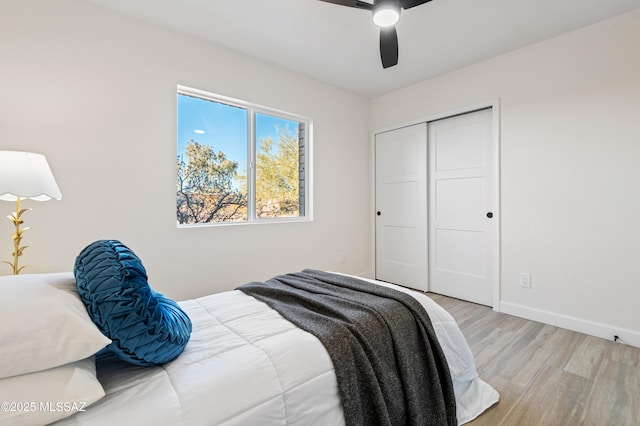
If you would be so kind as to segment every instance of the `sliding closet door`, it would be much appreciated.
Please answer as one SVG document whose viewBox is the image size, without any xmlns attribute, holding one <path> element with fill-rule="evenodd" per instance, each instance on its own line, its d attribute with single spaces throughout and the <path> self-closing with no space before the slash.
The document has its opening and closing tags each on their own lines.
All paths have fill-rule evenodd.
<svg viewBox="0 0 640 426">
<path fill-rule="evenodd" d="M 422 290 L 427 291 L 427 174 L 426 123 L 414 125 L 375 135 L 375 203 L 376 207 L 375 238 L 376 279 Z"/>
<path fill-rule="evenodd" d="M 493 209 L 495 175 L 493 161 L 492 113 L 491 108 L 429 123 L 429 237 L 430 291 L 490 306 L 493 304 L 493 250 L 497 224 Z"/>
</svg>

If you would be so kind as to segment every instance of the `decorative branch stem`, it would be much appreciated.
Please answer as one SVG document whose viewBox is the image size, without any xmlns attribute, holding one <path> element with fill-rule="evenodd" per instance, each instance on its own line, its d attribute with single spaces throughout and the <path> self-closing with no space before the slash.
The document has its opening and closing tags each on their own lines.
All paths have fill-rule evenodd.
<svg viewBox="0 0 640 426">
<path fill-rule="evenodd" d="M 15 232 L 12 236 L 14 245 L 13 258 L 13 263 L 6 261 L 2 262 L 9 264 L 12 268 L 14 276 L 15 275 L 19 274 L 26 266 L 19 267 L 18 263 L 19 257 L 28 246 L 20 246 L 22 235 L 26 230 L 30 229 L 29 226 L 21 229 L 20 226 L 24 223 L 21 219 L 22 214 L 29 209 L 21 209 L 21 202 L 20 197 L 17 197 L 16 206 L 16 211 L 6 217 L 12 221 L 15 226 Z"/>
</svg>

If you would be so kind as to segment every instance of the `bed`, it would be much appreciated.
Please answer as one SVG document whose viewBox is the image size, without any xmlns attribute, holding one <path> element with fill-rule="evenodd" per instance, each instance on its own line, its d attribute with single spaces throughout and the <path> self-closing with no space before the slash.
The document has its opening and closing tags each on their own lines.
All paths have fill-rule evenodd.
<svg viewBox="0 0 640 426">
<path fill-rule="evenodd" d="M 46 353 L 46 364 L 1 366 L 0 371 L 0 400 L 12 402 L 0 411 L 0 424 L 13 424 L 100 425 L 128 424 L 149 425 L 344 425 L 345 419 L 333 364 L 328 352 L 318 338 L 296 326 L 262 301 L 238 289 L 177 303 L 190 320 L 192 327 L 188 343 L 174 360 L 155 366 L 142 366 L 123 361 L 111 352 L 94 350 L 106 344 L 102 333 L 72 345 L 85 349 L 71 356 L 79 359 L 67 363 L 68 359 L 51 359 L 51 353 Z M 447 362 L 454 390 L 457 422 L 463 424 L 472 420 L 499 400 L 498 392 L 478 377 L 471 351 L 452 316 L 424 294 L 375 280 L 364 280 L 369 286 L 390 288 L 411 296 L 426 310 Z M 43 304 L 51 306 L 56 297 L 75 303 L 73 313 L 76 322 L 87 322 L 77 304 L 80 298 L 74 293 L 76 281 L 72 273 L 26 275 L 21 277 L 0 277 L 0 297 L 15 308 L 11 313 L 0 314 L 0 321 L 17 321 L 20 295 L 14 294 L 18 285 L 32 300 L 48 286 Z M 36 395 L 36 388 L 51 388 L 46 380 L 62 381 L 61 390 Z M 74 324 L 68 334 L 64 326 L 57 326 L 58 340 L 72 338 L 78 326 Z M 46 373 L 71 367 L 70 374 L 50 377 Z M 45 309 L 36 302 L 37 307 L 21 313 L 33 317 L 34 310 Z M 50 342 L 42 342 L 54 348 L 53 354 L 66 351 Z M 82 382 L 76 389 L 70 390 L 72 382 Z M 46 318 L 47 327 L 55 327 L 50 318 Z M 23 373 L 7 377 L 13 370 Z M 3 343 L 12 336 L 2 336 Z M 35 327 L 44 327 L 36 321 Z M 21 336 L 25 330 L 16 330 Z"/>
</svg>

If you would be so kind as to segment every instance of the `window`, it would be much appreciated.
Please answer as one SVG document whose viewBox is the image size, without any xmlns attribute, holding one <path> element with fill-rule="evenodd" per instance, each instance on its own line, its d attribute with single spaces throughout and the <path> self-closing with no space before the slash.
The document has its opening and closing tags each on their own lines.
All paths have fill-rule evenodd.
<svg viewBox="0 0 640 426">
<path fill-rule="evenodd" d="M 293 115 L 179 86 L 177 104 L 177 181 L 176 211 L 178 226 L 229 223 L 242 223 L 305 220 L 309 219 L 309 167 L 310 127 L 309 120 Z"/>
</svg>

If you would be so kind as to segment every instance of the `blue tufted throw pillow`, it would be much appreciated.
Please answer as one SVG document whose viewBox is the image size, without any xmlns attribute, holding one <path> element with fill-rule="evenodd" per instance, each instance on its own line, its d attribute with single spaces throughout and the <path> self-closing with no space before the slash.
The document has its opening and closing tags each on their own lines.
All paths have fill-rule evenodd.
<svg viewBox="0 0 640 426">
<path fill-rule="evenodd" d="M 183 350 L 189 339 L 192 328 L 190 319 L 175 302 L 152 290 L 148 284 L 146 271 L 141 261 L 128 247 L 116 240 L 99 240 L 84 248 L 76 259 L 74 269 L 78 291 L 92 320 L 104 334 L 113 341 L 108 347 L 120 358 L 135 365 L 150 366 L 165 363 L 177 357 Z"/>
</svg>

